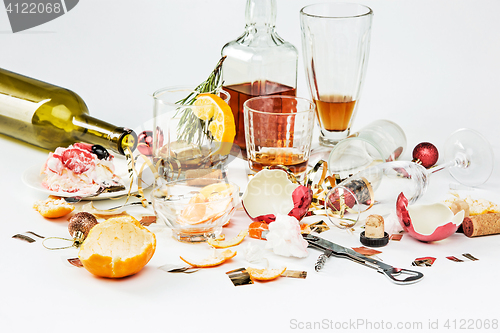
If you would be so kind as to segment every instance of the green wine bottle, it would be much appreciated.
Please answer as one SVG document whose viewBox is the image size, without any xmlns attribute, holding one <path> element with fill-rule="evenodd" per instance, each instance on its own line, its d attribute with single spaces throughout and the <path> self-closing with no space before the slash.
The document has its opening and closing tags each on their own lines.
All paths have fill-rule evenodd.
<svg viewBox="0 0 500 333">
<path fill-rule="evenodd" d="M 4 134 L 40 147 L 52 150 L 58 147 L 65 147 L 76 142 L 85 142 L 93 144 L 98 144 L 117 153 L 125 155 L 128 146 L 133 152 L 137 144 L 137 136 L 133 130 L 122 127 L 118 127 L 90 116 L 86 105 L 80 96 L 69 90 L 5 70 L 0 68 L 0 133 Z"/>
</svg>

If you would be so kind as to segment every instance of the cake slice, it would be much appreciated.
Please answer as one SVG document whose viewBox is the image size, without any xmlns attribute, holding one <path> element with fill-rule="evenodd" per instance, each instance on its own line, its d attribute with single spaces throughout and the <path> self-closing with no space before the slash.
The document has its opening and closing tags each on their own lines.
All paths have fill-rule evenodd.
<svg viewBox="0 0 500 333">
<path fill-rule="evenodd" d="M 103 146 L 84 143 L 76 143 L 66 148 L 60 147 L 50 153 L 41 171 L 44 176 L 41 185 L 51 191 L 72 194 L 83 197 L 96 195 L 105 192 L 113 192 L 125 189 L 124 183 L 122 179 L 114 173 L 115 169 L 113 162 L 114 156 L 107 151 Z"/>
</svg>

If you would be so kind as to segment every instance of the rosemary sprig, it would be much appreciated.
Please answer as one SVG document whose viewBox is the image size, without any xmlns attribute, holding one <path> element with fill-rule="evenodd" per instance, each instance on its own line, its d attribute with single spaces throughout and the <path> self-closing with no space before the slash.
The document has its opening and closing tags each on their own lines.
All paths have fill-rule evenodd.
<svg viewBox="0 0 500 333">
<path fill-rule="evenodd" d="M 208 126 L 211 121 L 212 120 L 204 121 L 195 116 L 191 108 L 182 108 L 182 114 L 177 129 L 179 134 L 178 138 L 188 143 L 192 143 L 194 138 L 198 138 L 198 144 L 201 144 L 202 137 L 206 137 L 210 140 L 214 139 L 208 130 Z M 226 57 L 226 55 L 220 59 L 215 68 L 206 80 L 200 84 L 194 89 L 197 93 L 192 93 L 176 103 L 176 104 L 187 105 L 192 105 L 196 99 L 197 95 L 203 93 L 214 93 L 222 87 L 221 72 L 222 65 Z"/>
</svg>

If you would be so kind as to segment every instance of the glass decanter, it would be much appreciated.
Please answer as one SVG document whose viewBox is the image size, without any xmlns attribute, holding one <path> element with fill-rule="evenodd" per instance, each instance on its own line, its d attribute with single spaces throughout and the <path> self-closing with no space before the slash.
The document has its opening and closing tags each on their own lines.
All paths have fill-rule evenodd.
<svg viewBox="0 0 500 333">
<path fill-rule="evenodd" d="M 226 57 L 223 64 L 222 73 L 224 84 L 223 89 L 231 95 L 229 103 L 234 115 L 236 126 L 236 136 L 234 141 L 242 150 L 244 155 L 246 151 L 246 146 L 244 124 L 244 114 L 243 103 L 253 97 L 265 95 L 283 95 L 296 96 L 298 51 L 293 45 L 283 40 L 275 31 L 276 11 L 276 0 L 247 0 L 245 16 L 246 25 L 244 33 L 236 39 L 226 44 L 222 49 L 221 54 Z"/>
<path fill-rule="evenodd" d="M 364 170 L 348 178 L 332 189 L 327 196 L 325 204 L 331 221 L 340 228 L 353 227 L 359 218 L 359 213 L 371 208 L 374 204 L 395 206 L 398 195 L 402 192 L 408 200 L 408 204 L 413 204 L 424 195 L 428 186 L 430 177 L 434 173 L 446 169 L 461 184 L 467 186 L 478 186 L 487 181 L 493 170 L 493 151 L 488 141 L 479 133 L 470 129 L 461 129 L 454 132 L 447 140 L 444 147 L 445 164 L 427 169 L 416 163 L 408 161 L 399 161 L 383 163 Z"/>
</svg>

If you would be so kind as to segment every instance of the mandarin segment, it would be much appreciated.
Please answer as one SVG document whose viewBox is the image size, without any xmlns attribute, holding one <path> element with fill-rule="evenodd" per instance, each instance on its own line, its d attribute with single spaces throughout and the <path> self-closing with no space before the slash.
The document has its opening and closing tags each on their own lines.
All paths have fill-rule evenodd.
<svg viewBox="0 0 500 333">
<path fill-rule="evenodd" d="M 229 210 L 234 209 L 232 202 L 232 197 L 233 191 L 237 191 L 232 184 L 218 183 L 205 186 L 189 200 L 189 202 L 183 209 L 177 221 L 179 224 L 188 225 L 193 225 L 207 223 L 211 221 L 215 221 L 222 216 Z"/>
<path fill-rule="evenodd" d="M 222 264 L 228 260 L 234 257 L 237 253 L 236 251 L 226 250 L 224 251 L 216 254 L 206 258 L 199 261 L 195 261 L 186 259 L 181 256 L 180 255 L 180 259 L 189 265 L 196 268 L 201 268 L 214 267 Z"/>
<path fill-rule="evenodd" d="M 214 194 L 217 194 L 219 196 L 231 196 L 232 192 L 234 191 L 234 187 L 231 184 L 227 183 L 215 183 L 206 186 L 201 189 L 200 192 L 203 196 L 209 200 L 214 197 Z"/>
<path fill-rule="evenodd" d="M 277 278 L 286 271 L 286 267 L 281 268 L 277 269 L 262 269 L 252 268 L 250 267 L 246 269 L 250 276 L 252 280 L 263 281 L 268 281 L 273 280 Z"/>
<path fill-rule="evenodd" d="M 209 239 L 208 238 L 207 243 L 215 248 L 226 248 L 238 245 L 241 243 L 248 234 L 248 230 L 242 230 L 237 236 L 233 238 L 228 240 Z"/>
</svg>

